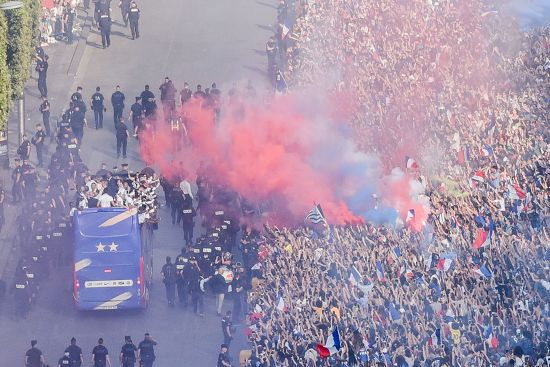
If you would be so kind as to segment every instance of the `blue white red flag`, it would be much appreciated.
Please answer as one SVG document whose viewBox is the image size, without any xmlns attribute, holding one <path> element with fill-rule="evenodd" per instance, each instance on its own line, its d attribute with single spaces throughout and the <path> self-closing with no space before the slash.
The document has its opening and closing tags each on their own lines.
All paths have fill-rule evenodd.
<svg viewBox="0 0 550 367">
<path fill-rule="evenodd" d="M 339 333 L 337 325 L 333 331 L 328 337 L 326 341 L 325 345 L 317 344 L 317 349 L 321 358 L 327 358 L 332 355 L 338 352 L 341 348 L 341 343 Z"/>
</svg>

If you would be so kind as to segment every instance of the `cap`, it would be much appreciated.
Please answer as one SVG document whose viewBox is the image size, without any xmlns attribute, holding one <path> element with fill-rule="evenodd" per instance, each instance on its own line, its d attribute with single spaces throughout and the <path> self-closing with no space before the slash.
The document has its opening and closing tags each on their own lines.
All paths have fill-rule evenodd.
<svg viewBox="0 0 550 367">
<path fill-rule="evenodd" d="M 125 341 L 131 341 L 131 336 L 125 336 Z"/>
<path fill-rule="evenodd" d="M 228 348 L 228 345 L 227 344 L 223 344 L 222 343 L 221 348 Z"/>
</svg>

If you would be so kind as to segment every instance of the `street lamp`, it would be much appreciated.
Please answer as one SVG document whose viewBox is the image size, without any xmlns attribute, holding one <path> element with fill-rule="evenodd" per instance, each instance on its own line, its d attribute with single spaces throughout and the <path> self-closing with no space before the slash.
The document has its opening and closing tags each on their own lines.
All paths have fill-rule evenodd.
<svg viewBox="0 0 550 367">
<path fill-rule="evenodd" d="M 19 124 L 18 128 L 19 132 L 19 145 L 22 141 L 22 137 L 24 133 L 25 125 L 24 96 L 23 93 L 18 100 L 18 116 Z M 0 133 L 0 156 L 4 155 L 4 149 L 5 151 L 6 161 L 5 165 L 9 167 L 9 156 L 7 150 L 7 127 L 6 130 Z M 7 11 L 19 9 L 23 7 L 24 5 L 22 1 L 8 1 L 0 4 L 0 10 Z"/>
</svg>

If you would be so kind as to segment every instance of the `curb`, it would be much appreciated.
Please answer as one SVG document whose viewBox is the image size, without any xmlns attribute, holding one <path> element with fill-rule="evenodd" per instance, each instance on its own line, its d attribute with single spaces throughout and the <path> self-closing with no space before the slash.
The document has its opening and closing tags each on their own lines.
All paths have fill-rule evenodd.
<svg viewBox="0 0 550 367">
<path fill-rule="evenodd" d="M 74 78 L 77 74 L 78 68 L 84 54 L 85 49 L 87 44 L 88 38 L 91 28 L 90 24 L 92 19 L 90 15 L 87 10 L 82 10 L 85 15 L 85 21 L 82 27 L 82 31 L 80 35 L 79 39 L 67 71 L 67 75 Z"/>
</svg>

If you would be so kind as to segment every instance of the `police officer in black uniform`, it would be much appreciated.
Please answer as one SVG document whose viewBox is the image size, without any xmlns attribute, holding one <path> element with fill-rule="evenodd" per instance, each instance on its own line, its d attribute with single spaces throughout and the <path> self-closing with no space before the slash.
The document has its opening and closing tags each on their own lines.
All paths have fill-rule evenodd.
<svg viewBox="0 0 550 367">
<path fill-rule="evenodd" d="M 173 307 L 175 299 L 175 291 L 177 278 L 176 271 L 176 267 L 171 261 L 170 255 L 166 257 L 166 262 L 161 271 L 163 278 L 163 282 L 165 286 L 166 290 L 166 295 L 169 306 Z"/>
<path fill-rule="evenodd" d="M 35 145 L 36 149 L 37 158 L 38 162 L 38 166 L 41 167 L 43 164 L 43 149 L 45 141 L 46 135 L 46 134 L 42 128 L 42 124 L 36 124 L 36 128 L 37 130 L 35 134 L 32 139 L 32 143 Z"/>
<path fill-rule="evenodd" d="M 173 226 L 177 221 L 178 226 L 181 223 L 182 217 L 183 193 L 179 186 L 174 186 L 170 193 L 170 198 L 171 216 Z"/>
<path fill-rule="evenodd" d="M 108 362 L 109 367 L 111 365 L 107 348 L 103 345 L 103 338 L 99 338 L 98 341 L 98 345 L 93 348 L 92 355 L 93 366 L 96 367 L 106 367 Z"/>
<path fill-rule="evenodd" d="M 193 200 L 190 195 L 184 193 L 182 203 L 181 208 L 182 206 L 182 222 L 184 235 L 184 239 L 187 246 L 191 245 L 193 241 L 194 217 L 196 216 L 196 212 L 193 206 Z"/>
<path fill-rule="evenodd" d="M 69 353 L 70 352 L 64 352 L 64 353 L 63 357 L 60 358 L 58 362 L 58 367 L 72 367 L 71 364 Z"/>
<path fill-rule="evenodd" d="M 127 158 L 127 145 L 129 134 L 128 129 L 124 121 L 121 119 L 116 126 L 117 153 L 117 158 L 121 157 L 120 156 L 121 150 L 122 147 L 122 150 L 123 158 Z"/>
<path fill-rule="evenodd" d="M 77 144 L 80 146 L 82 143 L 84 131 L 84 126 L 88 125 L 84 116 L 84 112 L 80 110 L 80 106 L 76 105 L 74 108 L 69 120 L 72 131 L 77 140 Z"/>
<path fill-rule="evenodd" d="M 140 361 L 142 367 L 152 367 L 154 362 L 156 358 L 154 351 L 154 347 L 158 343 L 150 335 L 150 334 L 146 332 L 144 340 L 139 343 L 138 350 L 138 358 Z"/>
<path fill-rule="evenodd" d="M 186 81 L 183 88 L 180 92 L 180 101 L 183 107 L 183 105 L 192 98 L 193 93 L 189 87 L 189 85 Z"/>
<path fill-rule="evenodd" d="M 14 287 L 14 291 L 16 306 L 16 317 L 20 317 L 24 319 L 27 317 L 29 311 L 30 301 L 30 292 L 26 274 L 24 270 L 16 275 Z"/>
<path fill-rule="evenodd" d="M 72 337 L 70 341 L 70 345 L 65 349 L 65 355 L 67 355 L 68 353 L 70 363 L 68 367 L 80 367 L 84 362 L 84 360 L 82 350 L 76 343 L 76 338 Z"/>
<path fill-rule="evenodd" d="M 188 303 L 188 278 L 189 266 L 190 266 L 188 257 L 187 248 L 181 248 L 181 253 L 177 256 L 175 262 L 177 274 L 177 291 L 180 304 L 184 307 L 187 307 Z"/>
<path fill-rule="evenodd" d="M 139 25 L 140 11 L 135 1 L 132 1 L 130 7 L 128 15 L 132 37 L 132 40 L 136 39 L 134 38 L 139 38 Z"/>
<path fill-rule="evenodd" d="M 203 295 L 204 291 L 201 287 L 201 282 L 203 278 L 202 272 L 198 264 L 195 256 L 191 256 L 189 260 L 190 260 L 189 275 L 189 288 L 191 295 L 191 300 L 195 314 L 199 314 L 202 318 L 204 315 L 204 302 Z"/>
<path fill-rule="evenodd" d="M 41 111 L 43 123 L 45 130 L 46 136 L 48 136 L 49 137 L 51 133 L 50 128 L 50 104 L 46 96 L 42 96 L 42 103 L 39 108 L 40 113 Z"/>
<path fill-rule="evenodd" d="M 232 334 L 232 320 L 231 311 L 227 311 L 225 316 L 222 318 L 221 322 L 222 332 L 224 336 L 224 343 L 228 346 L 230 346 L 231 341 L 233 337 Z"/>
<path fill-rule="evenodd" d="M 134 135 L 136 137 L 138 136 L 138 132 L 142 131 L 143 125 L 143 107 L 141 101 L 141 97 L 137 96 L 139 97 L 135 97 L 135 103 L 131 106 L 130 111 L 129 119 L 131 119 L 133 125 Z"/>
<path fill-rule="evenodd" d="M 83 88 L 81 86 L 77 86 L 77 87 L 76 91 L 72 94 L 70 98 L 72 103 L 75 104 L 79 101 L 83 100 L 82 99 L 82 92 Z"/>
<path fill-rule="evenodd" d="M 132 341 L 131 336 L 125 336 L 125 344 L 122 346 L 120 356 L 120 362 L 123 367 L 134 367 L 137 357 L 137 348 Z"/>
<path fill-rule="evenodd" d="M 41 97 L 47 97 L 47 85 L 46 81 L 48 68 L 49 66 L 48 59 L 48 55 L 44 55 L 42 59 L 37 63 L 36 70 L 38 73 L 38 89 L 41 94 Z"/>
<path fill-rule="evenodd" d="M 121 14 L 126 28 L 128 25 L 128 14 L 130 10 L 130 8 L 131 0 L 120 0 L 119 4 L 120 10 L 121 8 Z"/>
<path fill-rule="evenodd" d="M 99 18 L 99 28 L 101 32 L 102 42 L 103 49 L 110 46 L 110 39 L 111 23 L 111 19 L 108 13 L 104 11 L 105 12 L 102 12 Z"/>
<path fill-rule="evenodd" d="M 141 96 L 141 103 L 143 107 L 145 116 L 147 117 L 153 113 L 155 95 L 150 90 L 150 89 L 149 85 L 145 85 L 144 89 L 145 90 L 141 92 L 140 98 Z"/>
<path fill-rule="evenodd" d="M 96 87 L 96 92 L 92 95 L 91 100 L 91 106 L 94 113 L 95 124 L 95 128 L 98 129 L 103 127 L 103 112 L 106 110 L 104 106 L 104 96 L 100 92 L 100 86 Z"/>
<path fill-rule="evenodd" d="M 125 96 L 120 90 L 120 86 L 118 84 L 116 87 L 116 91 L 112 94 L 111 99 L 111 101 L 113 109 L 114 118 L 114 122 L 115 128 L 117 123 L 121 119 L 123 115 Z"/>
<path fill-rule="evenodd" d="M 23 198 L 22 189 L 23 178 L 22 176 L 23 172 L 22 163 L 20 158 L 15 158 L 15 167 L 12 173 L 13 186 L 12 187 L 12 194 L 13 202 L 16 203 L 20 202 Z"/>
<path fill-rule="evenodd" d="M 231 367 L 231 359 L 228 352 L 229 346 L 225 344 L 221 344 L 221 350 L 219 354 L 217 363 L 217 367 Z"/>
</svg>

